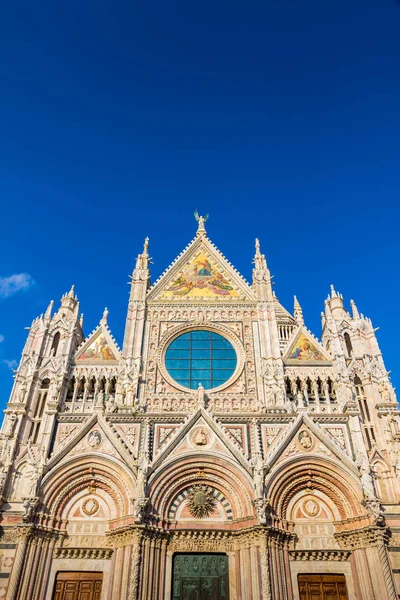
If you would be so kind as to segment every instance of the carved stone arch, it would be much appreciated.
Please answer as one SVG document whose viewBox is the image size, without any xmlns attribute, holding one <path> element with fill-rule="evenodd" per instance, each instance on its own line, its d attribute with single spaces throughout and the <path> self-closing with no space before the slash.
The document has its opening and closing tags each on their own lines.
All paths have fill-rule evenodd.
<svg viewBox="0 0 400 600">
<path fill-rule="evenodd" d="M 287 508 L 292 498 L 302 489 L 318 489 L 329 497 L 337 508 L 342 519 L 353 518 L 365 514 L 362 504 L 363 496 L 361 487 L 356 477 L 341 465 L 326 457 L 314 456 L 293 457 L 286 461 L 271 475 L 266 483 L 266 493 L 271 503 L 274 512 L 280 519 L 286 519 Z"/>
<path fill-rule="evenodd" d="M 113 500 L 116 506 L 117 516 L 129 515 L 131 511 L 131 500 L 134 495 L 136 481 L 132 473 L 121 462 L 109 457 L 97 454 L 85 454 L 65 461 L 45 476 L 41 486 L 41 494 L 43 511 L 48 512 L 58 519 L 62 519 L 63 509 L 73 496 L 86 487 L 98 488 L 107 492 Z"/>
<path fill-rule="evenodd" d="M 168 519 L 173 503 L 177 496 L 190 486 L 197 484 L 208 485 L 222 494 L 231 507 L 233 519 L 240 518 L 254 519 L 254 508 L 252 502 L 254 498 L 253 483 L 249 475 L 239 464 L 235 464 L 223 458 L 210 455 L 195 456 L 178 457 L 174 460 L 162 465 L 152 476 L 149 483 L 149 495 L 153 499 L 153 508 L 159 514 L 160 518 Z"/>
</svg>

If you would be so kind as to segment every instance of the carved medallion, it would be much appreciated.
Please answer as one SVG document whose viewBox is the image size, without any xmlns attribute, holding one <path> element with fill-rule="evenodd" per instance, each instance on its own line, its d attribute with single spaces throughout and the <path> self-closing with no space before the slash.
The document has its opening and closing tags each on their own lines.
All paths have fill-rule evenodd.
<svg viewBox="0 0 400 600">
<path fill-rule="evenodd" d="M 299 434 L 297 438 L 298 442 L 299 445 L 302 450 L 309 451 L 313 448 L 314 444 L 314 441 L 311 435 L 308 431 L 302 430 Z"/>
<path fill-rule="evenodd" d="M 214 511 L 216 504 L 216 500 L 213 494 L 213 490 L 205 485 L 197 485 L 190 490 L 188 498 L 188 508 L 190 513 L 193 517 L 201 519 L 209 516 Z"/>
<path fill-rule="evenodd" d="M 303 502 L 302 507 L 303 512 L 308 516 L 311 517 L 315 517 L 319 514 L 320 510 L 319 504 L 313 499 L 307 499 L 307 500 Z"/>
<path fill-rule="evenodd" d="M 208 444 L 209 442 L 209 436 L 206 431 L 202 428 L 198 428 L 193 432 L 191 440 L 194 445 L 199 446 L 204 446 Z"/>
<path fill-rule="evenodd" d="M 85 500 L 82 507 L 82 511 L 88 516 L 92 516 L 93 515 L 97 512 L 99 508 L 99 504 L 96 498 L 90 498 Z"/>
<path fill-rule="evenodd" d="M 96 448 L 100 445 L 102 441 L 102 437 L 100 432 L 97 430 L 93 430 L 88 436 L 88 443 L 92 448 Z"/>
</svg>

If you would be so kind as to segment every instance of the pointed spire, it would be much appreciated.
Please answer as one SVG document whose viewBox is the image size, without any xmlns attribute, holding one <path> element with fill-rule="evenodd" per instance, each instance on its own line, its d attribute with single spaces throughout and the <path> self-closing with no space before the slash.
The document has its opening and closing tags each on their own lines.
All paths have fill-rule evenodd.
<svg viewBox="0 0 400 600">
<path fill-rule="evenodd" d="M 360 318 L 360 317 L 357 306 L 356 305 L 354 301 L 355 300 L 350 300 L 350 304 L 352 309 L 352 313 L 353 319 L 357 319 Z"/>
<path fill-rule="evenodd" d="M 55 301 L 51 300 L 45 313 L 45 319 L 51 319 L 52 307 L 53 309 L 54 302 Z"/>
<path fill-rule="evenodd" d="M 208 214 L 204 217 L 198 214 L 197 208 L 194 213 L 195 218 L 198 223 L 198 228 L 196 234 L 196 236 L 202 235 L 206 235 L 205 223 L 207 220 L 209 215 Z"/>
<path fill-rule="evenodd" d="M 135 268 L 135 270 L 141 270 L 146 269 L 148 268 L 149 260 L 148 247 L 149 249 L 149 238 L 147 237 L 146 236 L 143 247 L 143 252 L 137 256 Z"/>
<path fill-rule="evenodd" d="M 294 296 L 294 318 L 297 324 L 300 325 L 304 324 L 304 320 L 303 313 L 302 309 L 298 301 L 296 296 Z"/>
<path fill-rule="evenodd" d="M 82 328 L 83 328 L 84 320 L 84 313 L 81 313 L 79 322 L 81 327 Z"/>
<path fill-rule="evenodd" d="M 144 243 L 143 249 L 143 253 L 142 255 L 143 257 L 147 257 L 149 256 L 148 253 L 149 241 L 149 237 L 146 237 Z"/>
<path fill-rule="evenodd" d="M 266 270 L 267 268 L 267 264 L 266 259 L 264 254 L 261 254 L 260 247 L 260 243 L 258 238 L 256 238 L 255 243 L 255 248 L 256 250 L 254 260 L 255 269 L 257 269 L 262 270 L 260 269 Z"/>
<path fill-rule="evenodd" d="M 67 294 L 69 298 L 75 299 L 76 298 L 75 295 L 75 287 L 74 283 L 71 287 L 71 288 L 68 294 Z"/>
<path fill-rule="evenodd" d="M 334 285 L 332 284 L 330 285 L 331 293 L 331 298 L 337 297 L 337 294 L 334 288 Z"/>
<path fill-rule="evenodd" d="M 107 308 L 108 307 L 105 307 L 102 318 L 100 322 L 103 325 L 107 325 L 108 321 L 108 316 L 109 312 Z"/>
</svg>

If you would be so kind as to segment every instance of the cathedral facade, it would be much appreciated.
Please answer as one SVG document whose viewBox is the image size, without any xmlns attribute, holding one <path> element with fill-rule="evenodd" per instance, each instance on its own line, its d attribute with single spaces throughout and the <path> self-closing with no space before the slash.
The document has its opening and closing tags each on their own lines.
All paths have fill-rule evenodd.
<svg viewBox="0 0 400 600">
<path fill-rule="evenodd" d="M 370 319 L 360 315 L 353 301 L 349 313 L 340 294 L 332 288 L 324 306 L 321 342 L 307 330 L 297 298 L 290 314 L 274 294 L 265 257 L 256 241 L 252 284 L 247 283 L 205 234 L 204 218 L 197 216 L 198 230 L 193 240 L 155 283 L 151 285 L 147 239 L 133 271 L 123 345 L 120 349 L 107 324 L 107 309 L 95 330 L 85 338 L 74 288 L 64 296 L 56 313 L 52 306 L 31 324 L 0 434 L 1 529 L 0 534 L 0 599 L 27 600 L 396 600 L 400 591 L 400 434 L 397 403 Z"/>
</svg>

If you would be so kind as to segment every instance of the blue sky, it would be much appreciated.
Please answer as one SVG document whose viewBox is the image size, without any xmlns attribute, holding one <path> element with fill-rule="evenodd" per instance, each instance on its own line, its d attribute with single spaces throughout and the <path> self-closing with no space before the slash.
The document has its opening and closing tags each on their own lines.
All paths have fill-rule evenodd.
<svg viewBox="0 0 400 600">
<path fill-rule="evenodd" d="M 394 383 L 400 386 L 400 372 L 396 360 L 399 336 L 398 297 L 400 166 L 400 3 L 393 0 L 304 0 L 229 2 L 102 2 L 4 2 L 0 10 L 0 192 L 1 202 L 0 305 L 0 404 L 5 406 L 13 380 L 10 368 L 19 358 L 31 320 L 45 310 L 50 298 L 56 301 L 75 283 L 85 317 L 86 335 L 97 325 L 105 305 L 110 309 L 109 323 L 117 342 L 122 343 L 128 296 L 127 279 L 146 235 L 150 236 L 153 281 L 195 235 L 194 209 L 211 214 L 207 226 L 210 237 L 246 278 L 250 280 L 255 236 L 259 237 L 271 268 L 278 298 L 291 311 L 295 293 L 303 306 L 307 326 L 319 336 L 321 311 L 331 283 L 379 326 L 378 338 Z"/>
</svg>

